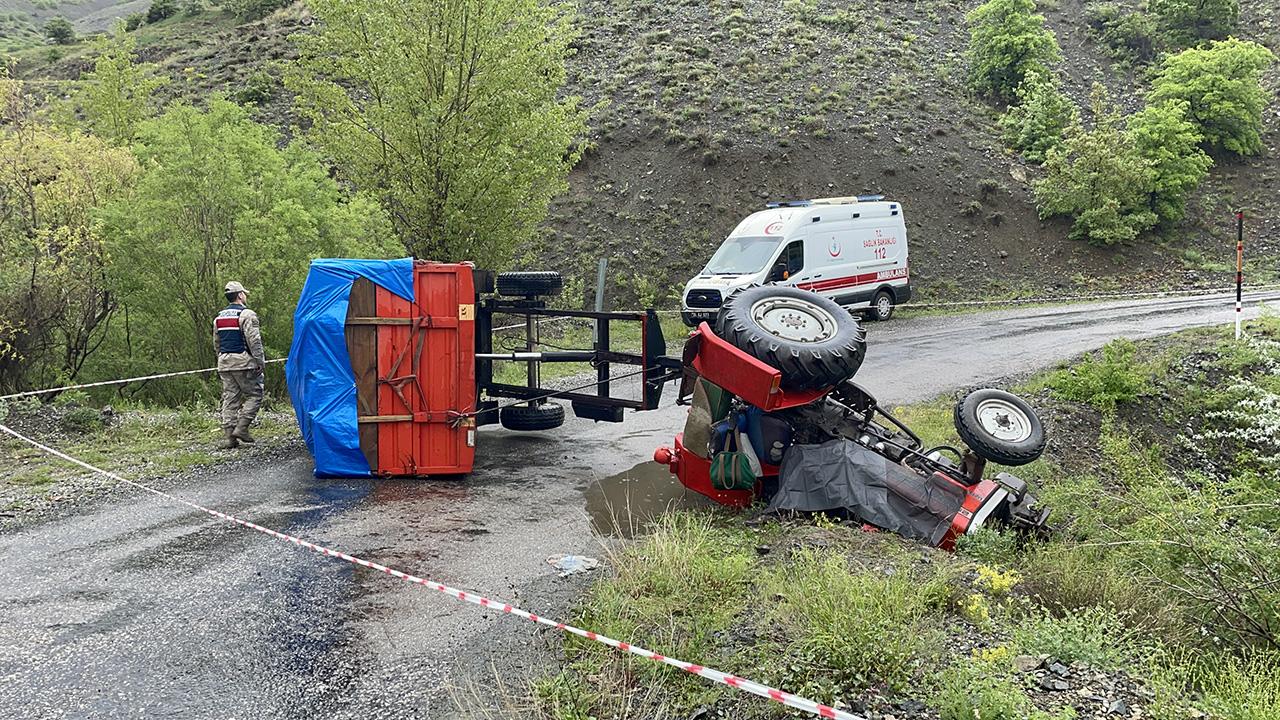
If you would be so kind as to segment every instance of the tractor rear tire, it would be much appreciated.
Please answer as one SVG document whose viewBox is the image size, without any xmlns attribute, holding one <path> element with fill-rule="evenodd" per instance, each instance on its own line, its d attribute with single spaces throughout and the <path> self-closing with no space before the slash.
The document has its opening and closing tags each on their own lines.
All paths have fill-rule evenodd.
<svg viewBox="0 0 1280 720">
<path fill-rule="evenodd" d="M 521 271 L 500 273 L 495 281 L 497 292 L 501 295 L 511 297 L 533 297 L 558 295 L 563 288 L 563 279 L 559 272 L 551 271 Z"/>
<path fill-rule="evenodd" d="M 1038 459 L 1046 447 L 1046 436 L 1042 423 L 1030 405 L 1016 395 L 996 389 L 979 389 L 968 394 L 955 406 L 954 421 L 958 435 L 974 453 L 987 460 L 1006 466 L 1020 466 Z"/>
<path fill-rule="evenodd" d="M 564 406 L 551 402 L 547 402 L 531 406 L 522 404 L 509 406 L 502 408 L 499 415 L 500 423 L 504 428 L 519 431 L 538 431 L 554 429 L 563 425 L 565 418 Z"/>
<path fill-rule="evenodd" d="M 782 388 L 792 390 L 815 389 L 837 385 L 851 378 L 860 367 L 865 356 L 865 332 L 857 319 L 833 301 L 808 291 L 791 287 L 755 286 L 740 290 L 726 299 L 719 312 L 715 326 L 718 335 L 735 346 L 780 371 Z"/>
</svg>

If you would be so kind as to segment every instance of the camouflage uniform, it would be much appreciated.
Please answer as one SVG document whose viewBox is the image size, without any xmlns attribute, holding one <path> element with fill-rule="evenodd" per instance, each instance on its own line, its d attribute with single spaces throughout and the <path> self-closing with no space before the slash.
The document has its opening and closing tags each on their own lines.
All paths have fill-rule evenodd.
<svg viewBox="0 0 1280 720">
<path fill-rule="evenodd" d="M 214 321 L 215 342 L 218 355 L 217 368 L 222 385 L 221 406 L 221 421 L 226 439 L 224 447 L 235 447 L 239 441 L 253 443 L 248 428 L 255 418 L 263 398 L 265 360 L 257 314 L 242 304 L 234 302 L 218 313 Z M 246 292 L 238 282 L 227 283 L 226 292 Z"/>
</svg>

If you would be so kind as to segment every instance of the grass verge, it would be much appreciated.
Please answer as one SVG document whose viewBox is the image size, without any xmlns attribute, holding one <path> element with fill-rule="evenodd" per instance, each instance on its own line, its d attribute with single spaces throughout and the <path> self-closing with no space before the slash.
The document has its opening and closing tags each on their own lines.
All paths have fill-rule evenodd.
<svg viewBox="0 0 1280 720">
<path fill-rule="evenodd" d="M 824 519 L 749 526 L 740 516 L 685 511 L 666 516 L 650 534 L 621 547 L 611 558 L 612 574 L 597 583 L 579 607 L 577 621 L 620 639 L 786 689 L 860 714 L 961 719 L 1105 717 L 1268 719 L 1280 717 L 1280 557 L 1280 472 L 1280 320 L 1267 316 L 1249 324 L 1247 340 L 1235 343 L 1226 329 L 1204 329 L 1135 344 L 1122 341 L 1012 388 L 1031 398 L 1048 425 L 1052 444 L 1043 459 L 1016 469 L 1056 511 L 1057 532 L 1045 542 L 989 531 L 967 538 L 955 555 Z M 564 670 L 534 688 L 534 705 L 545 718 L 772 718 L 789 716 L 784 709 L 588 642 L 569 639 Z M 901 408 L 898 414 L 929 442 L 956 442 L 949 401 Z"/>
<path fill-rule="evenodd" d="M 233 457 L 235 452 L 215 449 L 221 433 L 216 409 L 210 405 L 174 408 L 128 403 L 107 408 L 90 407 L 84 395 L 66 393 L 50 406 L 34 401 L 16 401 L 0 407 L 0 418 L 14 429 L 81 460 L 137 480 L 177 474 Z M 36 506 L 100 486 L 106 481 L 6 435 L 0 442 L 0 450 L 8 466 L 0 482 L 0 509 L 11 512 Z M 252 433 L 264 446 L 296 434 L 298 428 L 288 407 L 263 410 Z"/>
</svg>

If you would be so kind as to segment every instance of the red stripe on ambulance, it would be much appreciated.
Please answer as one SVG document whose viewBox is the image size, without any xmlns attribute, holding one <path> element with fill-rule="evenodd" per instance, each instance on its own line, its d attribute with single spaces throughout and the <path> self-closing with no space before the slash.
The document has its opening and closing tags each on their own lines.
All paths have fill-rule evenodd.
<svg viewBox="0 0 1280 720">
<path fill-rule="evenodd" d="M 835 278 L 816 282 L 796 284 L 796 288 L 820 292 L 872 284 L 892 280 L 905 279 L 909 277 L 908 267 L 894 269 L 861 274 L 842 278 Z"/>
</svg>

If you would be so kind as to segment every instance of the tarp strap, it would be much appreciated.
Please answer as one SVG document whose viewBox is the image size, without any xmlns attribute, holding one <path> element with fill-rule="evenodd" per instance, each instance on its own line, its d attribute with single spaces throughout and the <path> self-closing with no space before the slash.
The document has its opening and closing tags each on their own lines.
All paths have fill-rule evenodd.
<svg viewBox="0 0 1280 720">
<path fill-rule="evenodd" d="M 407 412 L 413 410 L 402 389 L 405 384 L 412 382 L 423 408 L 427 406 L 425 394 L 417 378 L 416 369 L 420 366 L 421 356 L 426 334 L 421 328 L 431 326 L 430 316 L 412 318 L 410 342 L 405 344 L 388 371 L 387 376 L 378 379 L 378 383 L 388 385 L 403 405 Z M 416 372 L 400 376 L 396 375 L 409 350 L 410 345 L 414 345 L 413 361 L 410 369 Z"/>
</svg>

